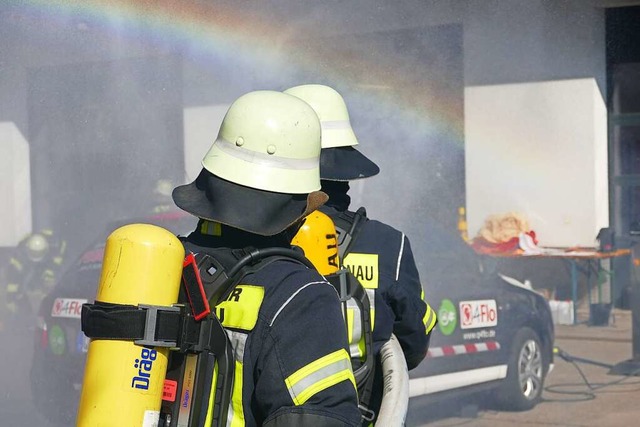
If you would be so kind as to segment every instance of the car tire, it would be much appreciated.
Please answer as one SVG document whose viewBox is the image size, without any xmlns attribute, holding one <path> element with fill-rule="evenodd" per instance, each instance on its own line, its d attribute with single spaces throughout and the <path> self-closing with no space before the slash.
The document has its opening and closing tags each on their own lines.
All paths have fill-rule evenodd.
<svg viewBox="0 0 640 427">
<path fill-rule="evenodd" d="M 523 326 L 516 334 L 511 346 L 509 355 L 507 376 L 496 391 L 496 402 L 500 409 L 514 411 L 523 411 L 531 409 L 540 402 L 543 389 L 544 380 L 547 370 L 545 366 L 541 341 L 537 334 L 531 329 Z"/>
</svg>

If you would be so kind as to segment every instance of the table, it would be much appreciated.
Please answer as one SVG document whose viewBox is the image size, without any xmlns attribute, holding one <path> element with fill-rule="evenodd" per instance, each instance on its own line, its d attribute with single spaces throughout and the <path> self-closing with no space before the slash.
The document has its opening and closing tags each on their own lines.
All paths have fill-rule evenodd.
<svg viewBox="0 0 640 427">
<path fill-rule="evenodd" d="M 589 264 L 595 260 L 598 264 L 598 271 L 602 270 L 600 262 L 605 259 L 610 259 L 618 257 L 631 255 L 631 249 L 618 249 L 614 251 L 606 252 L 601 252 L 594 248 L 583 248 L 579 247 L 567 248 L 558 248 L 540 247 L 540 253 L 527 253 L 521 252 L 484 254 L 492 256 L 511 258 L 551 258 L 562 259 L 570 263 L 571 270 L 571 288 L 573 307 L 573 313 L 574 325 L 577 321 L 578 285 L 578 262 L 585 261 Z M 587 277 L 587 289 L 589 301 L 591 303 L 590 276 Z M 590 274 L 590 265 L 588 265 L 588 274 Z M 590 311 L 590 318 L 592 313 Z"/>
</svg>

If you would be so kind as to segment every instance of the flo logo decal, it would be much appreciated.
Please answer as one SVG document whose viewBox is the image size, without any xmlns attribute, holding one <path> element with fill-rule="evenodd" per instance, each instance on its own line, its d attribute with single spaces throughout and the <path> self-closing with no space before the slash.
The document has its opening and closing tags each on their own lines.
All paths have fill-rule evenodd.
<svg viewBox="0 0 640 427">
<path fill-rule="evenodd" d="M 455 307 L 453 303 L 448 299 L 444 299 L 441 303 L 437 315 L 439 328 L 442 334 L 446 336 L 451 335 L 455 331 L 457 324 L 457 316 Z"/>
<path fill-rule="evenodd" d="M 477 300 L 475 301 L 461 301 L 459 305 L 460 311 L 460 321 L 461 329 L 469 329 L 496 326 L 497 324 L 497 308 L 495 300 Z"/>
</svg>

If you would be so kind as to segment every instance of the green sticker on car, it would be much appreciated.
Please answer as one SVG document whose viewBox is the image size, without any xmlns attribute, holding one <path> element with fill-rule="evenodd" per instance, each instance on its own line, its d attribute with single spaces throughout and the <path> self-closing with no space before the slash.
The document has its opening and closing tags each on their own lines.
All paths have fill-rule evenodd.
<svg viewBox="0 0 640 427">
<path fill-rule="evenodd" d="M 65 335 L 61 327 L 55 324 L 49 331 L 49 345 L 52 353 L 56 355 L 64 355 L 65 351 L 66 344 Z"/>
<path fill-rule="evenodd" d="M 457 324 L 457 314 L 455 306 L 452 301 L 448 299 L 443 299 L 438 310 L 438 325 L 440 330 L 443 335 L 451 335 L 455 331 Z"/>
</svg>

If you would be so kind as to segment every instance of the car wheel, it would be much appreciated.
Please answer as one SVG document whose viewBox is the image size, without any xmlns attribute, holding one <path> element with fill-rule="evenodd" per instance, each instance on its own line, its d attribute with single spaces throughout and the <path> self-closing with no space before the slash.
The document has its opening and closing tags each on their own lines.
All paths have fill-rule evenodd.
<svg viewBox="0 0 640 427">
<path fill-rule="evenodd" d="M 522 411 L 531 409 L 540 401 L 546 372 L 544 364 L 541 342 L 538 336 L 532 329 L 525 327 L 518 331 L 514 338 L 509 356 L 507 376 L 497 390 L 496 400 L 501 409 L 516 411 Z"/>
</svg>

